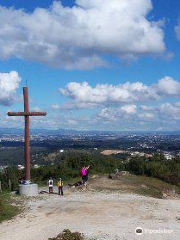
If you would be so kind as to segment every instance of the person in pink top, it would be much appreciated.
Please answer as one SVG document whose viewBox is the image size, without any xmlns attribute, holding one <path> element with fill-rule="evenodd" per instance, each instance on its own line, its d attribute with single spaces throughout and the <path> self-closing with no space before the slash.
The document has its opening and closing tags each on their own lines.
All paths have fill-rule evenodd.
<svg viewBox="0 0 180 240">
<path fill-rule="evenodd" d="M 84 167 L 86 166 L 84 166 L 81 171 L 82 181 L 84 185 L 88 180 L 88 176 L 87 171 L 88 170 L 90 166 Z"/>
<path fill-rule="evenodd" d="M 85 183 L 85 179 L 87 171 L 86 172 L 86 167 L 84 166 L 81 171 L 82 180 L 83 184 Z"/>
</svg>

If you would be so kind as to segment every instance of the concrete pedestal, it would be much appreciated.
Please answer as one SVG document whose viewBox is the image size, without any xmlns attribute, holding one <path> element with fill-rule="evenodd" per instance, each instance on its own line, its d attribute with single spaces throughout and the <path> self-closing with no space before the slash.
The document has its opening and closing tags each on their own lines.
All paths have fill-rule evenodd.
<svg viewBox="0 0 180 240">
<path fill-rule="evenodd" d="M 25 185 L 21 184 L 19 186 L 19 193 L 20 195 L 33 196 L 37 196 L 38 194 L 38 185 L 36 184 L 29 184 Z"/>
</svg>

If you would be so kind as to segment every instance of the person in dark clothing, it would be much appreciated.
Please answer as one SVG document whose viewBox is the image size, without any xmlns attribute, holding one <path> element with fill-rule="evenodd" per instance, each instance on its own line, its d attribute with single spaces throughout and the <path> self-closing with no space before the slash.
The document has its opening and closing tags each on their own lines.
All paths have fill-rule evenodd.
<svg viewBox="0 0 180 240">
<path fill-rule="evenodd" d="M 86 168 L 86 174 L 85 179 L 85 183 L 88 182 L 88 177 L 89 173 L 88 168 L 89 170 L 89 166 L 87 167 Z"/>
</svg>

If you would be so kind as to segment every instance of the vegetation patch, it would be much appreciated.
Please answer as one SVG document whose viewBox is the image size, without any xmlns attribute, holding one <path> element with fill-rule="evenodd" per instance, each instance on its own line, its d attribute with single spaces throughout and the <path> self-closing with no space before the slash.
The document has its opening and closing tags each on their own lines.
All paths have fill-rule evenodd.
<svg viewBox="0 0 180 240">
<path fill-rule="evenodd" d="M 78 232 L 72 232 L 68 229 L 65 230 L 56 237 L 54 238 L 50 238 L 47 240 L 83 240 L 85 239 L 83 234 L 82 234 Z"/>
<path fill-rule="evenodd" d="M 177 157 L 169 161 L 166 160 L 163 155 L 157 154 L 155 154 L 152 159 L 146 160 L 148 159 L 144 159 L 144 157 L 136 157 L 132 158 L 126 166 L 126 169 L 131 172 L 137 175 L 143 175 L 154 178 L 157 178 L 171 184 L 176 185 L 180 188 L 180 157 Z"/>
<path fill-rule="evenodd" d="M 12 203 L 12 201 L 9 193 L 2 193 L 4 194 L 0 194 L 0 222 L 5 221 L 3 220 L 8 220 L 12 218 L 18 214 L 19 212 L 19 208 L 17 206 L 13 206 Z"/>
<path fill-rule="evenodd" d="M 158 179 L 150 177 L 133 175 L 129 175 L 131 176 L 121 176 L 116 178 L 112 180 L 107 178 L 107 176 L 102 177 L 98 177 L 90 180 L 91 186 L 94 190 L 103 191 L 114 191 L 129 192 L 133 192 L 141 195 L 148 196 L 156 198 L 162 198 L 169 197 L 171 198 L 175 196 L 170 193 L 174 192 L 176 194 L 175 195 L 179 195 L 179 189 L 177 186 L 173 185 L 170 184 Z"/>
</svg>

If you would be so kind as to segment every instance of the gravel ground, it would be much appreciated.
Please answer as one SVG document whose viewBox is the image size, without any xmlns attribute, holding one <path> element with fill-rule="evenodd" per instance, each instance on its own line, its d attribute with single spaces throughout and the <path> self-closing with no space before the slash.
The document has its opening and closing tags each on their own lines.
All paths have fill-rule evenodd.
<svg viewBox="0 0 180 240">
<path fill-rule="evenodd" d="M 66 190 L 64 198 L 57 195 L 44 195 L 35 199 L 31 199 L 26 201 L 27 206 L 25 212 L 10 221 L 0 224 L 0 240 L 48 240 L 49 237 L 54 237 L 65 229 L 69 229 L 73 231 L 83 232 L 88 239 L 111 240 L 134 240 L 139 239 L 152 240 L 176 240 L 180 239 L 180 200 L 175 199 L 171 200 L 157 199 L 141 196 L 134 194 L 120 192 L 116 193 L 91 191 L 74 192 Z M 157 230 L 168 230 L 172 233 L 145 233 L 146 229 Z M 135 234 L 135 230 L 138 226 L 144 229 L 144 233 L 141 237 Z"/>
</svg>

